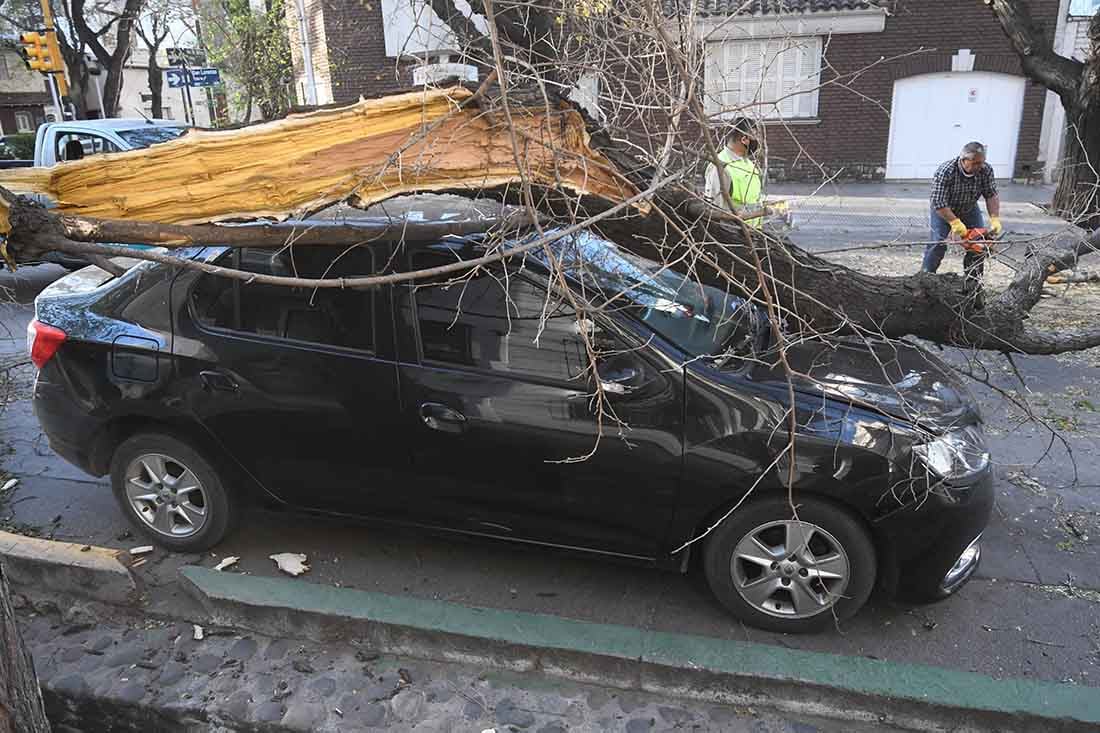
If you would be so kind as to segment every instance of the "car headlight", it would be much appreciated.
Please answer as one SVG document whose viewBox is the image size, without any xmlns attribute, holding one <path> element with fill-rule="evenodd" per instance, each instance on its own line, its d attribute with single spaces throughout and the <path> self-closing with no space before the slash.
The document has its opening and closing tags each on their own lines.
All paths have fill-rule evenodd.
<svg viewBox="0 0 1100 733">
<path fill-rule="evenodd" d="M 975 425 L 951 432 L 924 443 L 914 446 L 913 451 L 931 472 L 946 480 L 957 480 L 969 478 L 985 470 L 989 466 L 990 458 L 981 429 Z"/>
</svg>

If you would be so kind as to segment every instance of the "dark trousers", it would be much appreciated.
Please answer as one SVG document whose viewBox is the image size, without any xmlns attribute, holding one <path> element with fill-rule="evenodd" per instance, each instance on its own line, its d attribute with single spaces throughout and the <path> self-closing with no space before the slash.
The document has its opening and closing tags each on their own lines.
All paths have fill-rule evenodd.
<svg viewBox="0 0 1100 733">
<path fill-rule="evenodd" d="M 947 249 L 947 239 L 951 234 L 950 225 L 939 216 L 935 209 L 930 209 L 930 241 L 926 246 L 923 258 L 922 271 L 934 273 L 938 270 Z M 986 227 L 985 221 L 981 211 L 976 205 L 972 210 L 958 216 L 969 229 Z M 985 255 L 967 251 L 964 261 L 964 269 L 970 276 L 972 268 L 978 268 L 974 275 L 980 276 L 984 263 Z"/>
</svg>

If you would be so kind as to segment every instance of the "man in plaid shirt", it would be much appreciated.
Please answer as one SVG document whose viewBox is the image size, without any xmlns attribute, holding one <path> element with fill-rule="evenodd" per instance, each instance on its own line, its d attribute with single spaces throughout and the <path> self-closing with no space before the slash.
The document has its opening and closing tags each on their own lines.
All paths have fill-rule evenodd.
<svg viewBox="0 0 1100 733">
<path fill-rule="evenodd" d="M 948 241 L 962 241 L 969 229 L 986 227 L 983 217 L 977 203 L 979 198 L 984 197 L 990 218 L 989 235 L 997 237 L 1003 230 L 1000 218 L 1000 202 L 992 167 L 986 161 L 986 147 L 978 142 L 971 142 L 964 147 L 959 157 L 951 159 L 940 166 L 934 175 L 930 203 L 931 241 L 926 245 L 922 269 L 926 272 L 936 272 L 946 252 Z"/>
</svg>

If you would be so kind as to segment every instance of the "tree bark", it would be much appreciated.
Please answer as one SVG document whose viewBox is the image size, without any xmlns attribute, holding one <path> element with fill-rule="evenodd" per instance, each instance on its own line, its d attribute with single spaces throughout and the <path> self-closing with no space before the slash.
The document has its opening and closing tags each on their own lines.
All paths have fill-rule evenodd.
<svg viewBox="0 0 1100 733">
<path fill-rule="evenodd" d="M 1096 190 L 1100 165 L 1100 33 L 1100 14 L 1094 16 L 1090 24 L 1091 53 L 1086 64 L 1054 53 L 1051 39 L 1034 20 L 1025 0 L 991 0 L 990 7 L 1020 59 L 1025 74 L 1058 94 L 1066 112 L 1067 126 L 1064 141 L 1059 182 L 1053 204 L 1056 211 L 1086 228 L 1093 229 L 1100 225 Z"/>
<path fill-rule="evenodd" d="M 121 15 L 117 18 L 114 36 L 115 44 L 113 51 L 108 51 L 97 34 L 88 24 L 85 15 L 85 0 L 71 0 L 71 18 L 78 37 L 91 50 L 107 75 L 103 93 L 103 117 L 112 117 L 117 115 L 123 80 L 124 63 L 130 54 L 134 24 L 142 8 L 143 0 L 125 0 Z"/>
<path fill-rule="evenodd" d="M 0 733 L 49 733 L 50 726 L 46 716 L 41 691 L 31 656 L 24 645 L 17 627 L 8 585 L 2 563 L 0 563 Z"/>
</svg>

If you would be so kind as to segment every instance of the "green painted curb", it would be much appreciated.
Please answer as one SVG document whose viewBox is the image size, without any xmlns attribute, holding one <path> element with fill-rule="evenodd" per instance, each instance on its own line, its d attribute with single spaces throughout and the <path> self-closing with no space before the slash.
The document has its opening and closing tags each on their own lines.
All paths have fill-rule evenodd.
<svg viewBox="0 0 1100 733">
<path fill-rule="evenodd" d="M 495 643 L 621 660 L 675 670 L 815 687 L 858 696 L 890 699 L 943 709 L 1094 724 L 1100 724 L 1100 689 L 1020 679 L 995 679 L 984 675 L 942 668 L 791 649 L 769 645 L 579 621 L 555 616 L 502 610 L 313 584 L 308 582 L 225 573 L 194 566 L 181 567 L 180 574 L 209 606 L 222 607 L 226 604 L 418 630 L 429 634 L 479 639 Z"/>
</svg>

